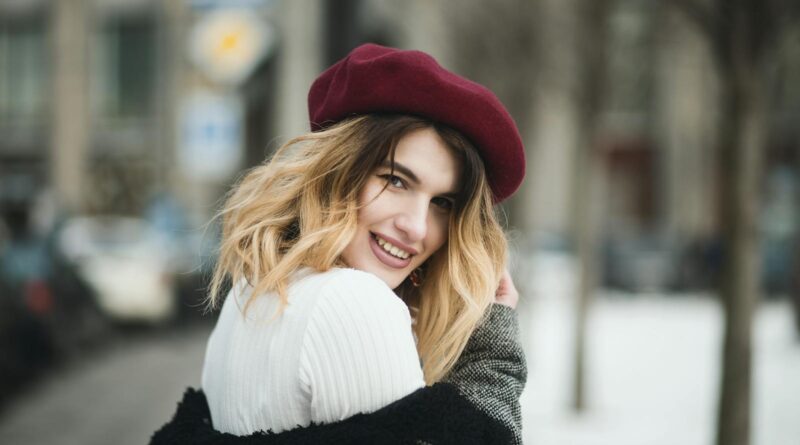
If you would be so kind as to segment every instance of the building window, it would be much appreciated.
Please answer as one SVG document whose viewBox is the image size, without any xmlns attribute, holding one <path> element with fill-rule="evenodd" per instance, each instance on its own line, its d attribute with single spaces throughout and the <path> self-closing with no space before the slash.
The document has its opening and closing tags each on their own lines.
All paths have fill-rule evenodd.
<svg viewBox="0 0 800 445">
<path fill-rule="evenodd" d="M 45 56 L 45 36 L 42 22 L 37 20 L 14 20 L 0 20 L 0 123 L 34 123 L 41 120 L 45 111 L 47 60 Z"/>
<path fill-rule="evenodd" d="M 631 116 L 647 114 L 650 107 L 653 73 L 651 60 L 654 53 L 653 25 L 652 5 L 646 0 L 620 0 L 613 3 L 608 31 L 608 79 L 606 83 L 608 108 L 615 113 Z"/>
<path fill-rule="evenodd" d="M 96 82 L 93 82 L 93 96 L 97 115 L 104 119 L 125 120 L 147 118 L 152 112 L 155 80 L 155 27 L 152 20 L 146 17 L 124 17 L 108 20 L 101 27 L 97 41 L 96 62 Z"/>
</svg>

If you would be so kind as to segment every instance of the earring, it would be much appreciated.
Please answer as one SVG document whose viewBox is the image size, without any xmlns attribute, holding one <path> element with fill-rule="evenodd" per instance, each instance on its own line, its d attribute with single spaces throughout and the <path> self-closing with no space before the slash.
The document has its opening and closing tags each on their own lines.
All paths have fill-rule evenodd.
<svg viewBox="0 0 800 445">
<path fill-rule="evenodd" d="M 414 287 L 420 287 L 422 283 L 421 273 L 421 269 L 417 268 L 412 271 L 409 276 L 409 279 Z"/>
</svg>

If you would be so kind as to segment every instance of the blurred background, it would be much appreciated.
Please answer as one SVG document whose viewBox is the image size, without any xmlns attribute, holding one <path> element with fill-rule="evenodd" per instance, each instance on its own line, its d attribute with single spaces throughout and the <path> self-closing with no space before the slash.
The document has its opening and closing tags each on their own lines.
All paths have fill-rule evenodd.
<svg viewBox="0 0 800 445">
<path fill-rule="evenodd" d="M 503 209 L 513 247 L 512 267 L 523 296 L 519 311 L 530 371 L 522 401 L 526 444 L 729 444 L 792 445 L 800 442 L 796 410 L 800 403 L 800 8 L 795 0 L 459 0 L 0 0 L 0 436 L 10 443 L 139 444 L 168 419 L 185 386 L 199 384 L 205 342 L 216 317 L 199 308 L 218 239 L 218 227 L 210 220 L 233 181 L 284 141 L 307 130 L 306 92 L 315 76 L 358 44 L 368 42 L 430 52 L 446 67 L 491 88 L 508 107 L 526 141 L 528 173 L 519 193 Z"/>
</svg>

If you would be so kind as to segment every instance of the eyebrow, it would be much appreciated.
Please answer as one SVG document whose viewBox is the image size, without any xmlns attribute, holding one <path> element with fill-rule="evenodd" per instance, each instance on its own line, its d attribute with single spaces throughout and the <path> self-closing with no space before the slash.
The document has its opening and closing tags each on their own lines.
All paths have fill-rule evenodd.
<svg viewBox="0 0 800 445">
<path fill-rule="evenodd" d="M 420 180 L 412 170 L 406 166 L 396 161 L 392 164 L 391 160 L 387 160 L 382 163 L 382 166 L 391 169 L 404 175 L 408 177 L 414 184 L 418 185 L 420 184 Z M 453 199 L 457 196 L 457 192 L 449 192 L 440 194 L 440 196 L 448 198 Z"/>
<path fill-rule="evenodd" d="M 409 178 L 413 182 L 418 185 L 421 181 L 419 179 L 411 169 L 396 161 L 395 160 L 392 166 L 392 163 L 390 160 L 385 160 L 381 166 L 392 169 L 401 173 Z"/>
</svg>

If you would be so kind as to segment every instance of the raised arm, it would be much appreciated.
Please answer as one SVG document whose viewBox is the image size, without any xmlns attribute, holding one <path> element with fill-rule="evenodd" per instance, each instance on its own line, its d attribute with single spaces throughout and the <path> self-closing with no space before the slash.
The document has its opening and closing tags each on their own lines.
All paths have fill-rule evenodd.
<svg viewBox="0 0 800 445">
<path fill-rule="evenodd" d="M 456 365 L 443 381 L 452 384 L 471 402 L 481 411 L 500 422 L 512 432 L 514 443 L 521 443 L 521 413 L 519 399 L 526 381 L 527 371 L 524 353 L 520 342 L 518 322 L 515 311 L 512 307 L 495 302 L 490 308 L 484 321 L 473 333 Z"/>
</svg>

